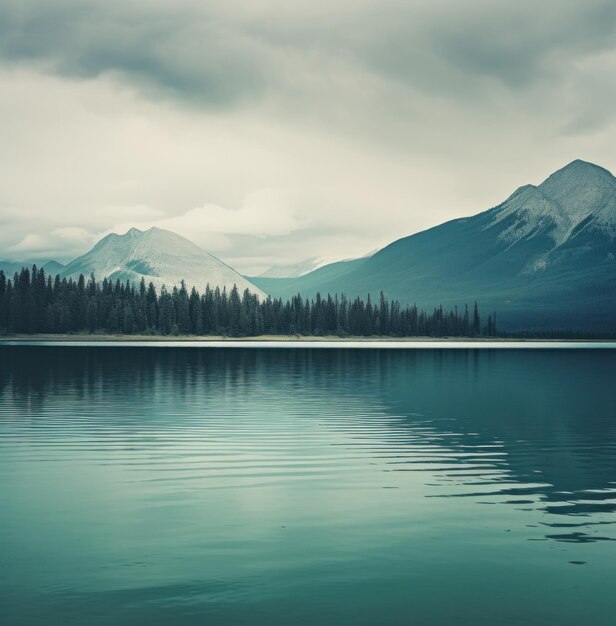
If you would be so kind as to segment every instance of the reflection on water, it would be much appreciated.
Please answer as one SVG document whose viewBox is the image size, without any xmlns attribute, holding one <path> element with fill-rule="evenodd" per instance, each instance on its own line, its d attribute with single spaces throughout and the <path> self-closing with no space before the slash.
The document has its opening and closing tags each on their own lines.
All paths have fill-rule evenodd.
<svg viewBox="0 0 616 626">
<path fill-rule="evenodd" d="M 0 486 L 4 504 L 0 525 L 0 598 L 10 623 L 84 623 L 343 624 L 612 623 L 614 605 L 609 576 L 616 574 L 616 397 L 611 389 L 616 373 L 616 351 L 391 350 L 304 350 L 20 347 L 0 347 Z"/>
</svg>

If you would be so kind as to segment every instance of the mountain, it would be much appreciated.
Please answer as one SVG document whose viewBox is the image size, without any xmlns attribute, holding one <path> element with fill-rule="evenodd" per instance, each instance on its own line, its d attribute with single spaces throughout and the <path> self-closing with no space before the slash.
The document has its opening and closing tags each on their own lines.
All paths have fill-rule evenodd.
<svg viewBox="0 0 616 626">
<path fill-rule="evenodd" d="M 297 278 L 311 273 L 321 277 L 326 274 L 330 279 L 335 275 L 344 275 L 353 267 L 357 266 L 364 260 L 375 254 L 376 250 L 374 250 L 359 258 L 350 258 L 332 263 L 327 263 L 320 257 L 314 257 L 295 264 L 273 266 L 256 278 L 264 284 L 268 283 L 262 279 L 290 279 Z M 321 273 L 317 274 L 316 270 L 325 267 L 329 268 L 325 274 Z M 246 277 L 251 281 L 254 279 L 248 276 Z M 354 264 L 355 260 L 359 263 Z"/>
<path fill-rule="evenodd" d="M 299 277 L 284 277 L 280 278 L 260 276 L 247 278 L 265 292 L 275 297 L 282 297 L 287 299 L 299 292 L 303 295 L 314 295 L 321 290 L 322 285 L 341 281 L 355 269 L 361 266 L 367 260 L 366 256 L 358 259 L 345 260 L 331 263 Z"/>
<path fill-rule="evenodd" d="M 44 263 L 42 267 L 48 275 L 55 275 L 62 272 L 65 266 L 65 265 L 54 260 L 49 261 Z"/>
<path fill-rule="evenodd" d="M 261 278 L 295 278 L 308 273 L 326 264 L 327 263 L 318 257 L 306 259 L 297 263 L 277 265 L 272 266 L 258 276 Z"/>
<path fill-rule="evenodd" d="M 471 217 L 454 220 L 396 241 L 356 266 L 345 267 L 335 263 L 296 279 L 253 279 L 256 284 L 275 297 L 288 297 L 296 292 L 312 298 L 317 292 L 378 297 L 379 292 L 405 303 L 415 302 L 422 307 L 463 305 L 477 300 L 484 311 L 495 309 L 501 329 L 575 328 L 616 331 L 616 179 L 608 170 L 588 162 L 576 160 L 553 174 L 539 186 L 527 185 L 517 190 L 500 205 Z"/>
<path fill-rule="evenodd" d="M 60 273 L 64 267 L 64 265 L 54 260 L 44 261 L 14 261 L 0 260 L 0 271 L 3 271 L 7 277 L 11 278 L 16 273 L 20 272 L 23 267 L 31 268 L 33 264 L 43 268 L 47 274 L 52 275 Z"/>
<path fill-rule="evenodd" d="M 99 241 L 90 251 L 71 262 L 61 272 L 63 276 L 76 278 L 81 274 L 87 277 L 92 274 L 101 279 L 105 277 L 123 282 L 128 280 L 137 284 L 143 278 L 147 284 L 151 281 L 158 290 L 163 284 L 170 290 L 184 279 L 189 290 L 194 286 L 202 292 L 208 282 L 211 287 L 226 287 L 228 291 L 236 284 L 241 293 L 246 289 L 262 297 L 264 293 L 258 288 L 230 267 L 185 238 L 172 232 L 154 227 L 144 231 L 132 228 L 125 235 L 110 234 Z"/>
</svg>

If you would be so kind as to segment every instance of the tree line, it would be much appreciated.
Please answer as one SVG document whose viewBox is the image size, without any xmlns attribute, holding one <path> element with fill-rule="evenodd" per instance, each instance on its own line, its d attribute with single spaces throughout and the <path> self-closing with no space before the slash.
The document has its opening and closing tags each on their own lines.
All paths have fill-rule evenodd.
<svg viewBox="0 0 616 626">
<path fill-rule="evenodd" d="M 286 301 L 269 297 L 261 299 L 247 289 L 241 294 L 235 285 L 230 291 L 207 285 L 202 294 L 193 287 L 189 292 L 184 282 L 170 291 L 164 286 L 158 291 L 142 279 L 139 285 L 106 279 L 99 281 L 92 275 L 87 281 L 82 274 L 76 279 L 49 276 L 35 265 L 30 269 L 25 267 L 10 280 L 0 270 L 0 333 L 67 333 L 78 332 L 119 334 L 256 336 L 260 335 L 415 336 L 453 336 L 468 337 L 497 335 L 495 315 L 491 313 L 483 325 L 476 301 L 473 308 L 444 310 L 442 306 L 427 312 L 386 299 L 382 293 L 378 301 L 334 295 L 320 296 L 308 300 L 298 295 Z"/>
</svg>

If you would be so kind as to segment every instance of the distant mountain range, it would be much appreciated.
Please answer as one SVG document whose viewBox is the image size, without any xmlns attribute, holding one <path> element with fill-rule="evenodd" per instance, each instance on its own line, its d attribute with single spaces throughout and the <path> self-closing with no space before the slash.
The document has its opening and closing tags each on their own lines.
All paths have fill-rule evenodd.
<svg viewBox="0 0 616 626">
<path fill-rule="evenodd" d="M 472 217 L 457 219 L 398 240 L 369 256 L 315 267 L 320 264 L 318 257 L 296 265 L 273 268 L 260 277 L 246 277 L 186 239 L 174 233 L 157 228 L 141 231 L 133 228 L 123 235 L 109 234 L 87 253 L 65 266 L 52 261 L 43 264 L 48 274 L 77 277 L 81 274 L 137 282 L 141 280 L 170 288 L 184 280 L 188 286 L 202 290 L 206 283 L 229 289 L 235 284 L 254 293 L 287 299 L 298 293 L 313 298 L 317 292 L 377 298 L 382 290 L 388 298 L 422 306 L 462 306 L 477 299 L 483 311 L 495 310 L 501 329 L 573 329 L 616 332 L 616 178 L 606 169 L 578 159 L 553 174 L 539 186 L 523 185 L 500 205 Z M 28 263 L 0 262 L 0 269 L 10 276 Z"/>
<path fill-rule="evenodd" d="M 299 262 L 295 263 L 274 265 L 270 267 L 258 276 L 265 278 L 296 278 L 311 272 L 327 263 L 327 262 L 317 257 L 313 258 L 309 258 Z"/>
<path fill-rule="evenodd" d="M 539 186 L 527 185 L 518 189 L 499 206 L 472 217 L 457 219 L 396 241 L 367 259 L 328 265 L 301 277 L 280 279 L 257 277 L 249 279 L 272 296 L 286 298 L 299 292 L 308 297 L 321 293 L 344 293 L 350 297 L 371 295 L 376 298 L 381 290 L 389 297 L 405 302 L 416 302 L 423 307 L 462 305 L 477 298 L 483 309 L 495 309 L 502 328 L 579 328 L 616 331 L 616 178 L 606 169 L 578 159 L 553 174 Z"/>
<path fill-rule="evenodd" d="M 258 278 L 297 278 L 314 272 L 320 268 L 327 266 L 332 267 L 351 261 L 360 260 L 352 258 L 334 262 L 335 263 L 328 262 L 321 257 L 313 257 L 304 260 L 297 263 L 274 265 L 258 276 Z M 361 258 L 364 259 L 373 255 L 376 251 L 372 251 Z"/>
<path fill-rule="evenodd" d="M 53 260 L 35 261 L 16 261 L 0 260 L 0 271 L 4 272 L 6 276 L 11 277 L 17 272 L 18 272 L 25 266 L 31 266 L 35 264 L 39 267 L 44 268 L 46 273 L 52 275 L 60 273 L 65 266 L 63 264 Z"/>
</svg>

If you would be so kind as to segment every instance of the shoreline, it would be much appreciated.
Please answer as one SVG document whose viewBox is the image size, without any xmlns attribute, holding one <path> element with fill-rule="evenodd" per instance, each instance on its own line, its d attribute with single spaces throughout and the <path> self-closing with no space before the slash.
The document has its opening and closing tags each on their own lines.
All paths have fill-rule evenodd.
<svg viewBox="0 0 616 626">
<path fill-rule="evenodd" d="M 16 334 L 0 336 L 0 346 L 37 346 L 114 347 L 183 347 L 238 348 L 242 347 L 279 348 L 436 348 L 551 348 L 577 347 L 582 348 L 616 348 L 616 339 L 579 338 L 565 339 L 543 338 L 487 337 L 392 337 L 388 336 L 356 337 L 280 335 L 268 335 L 248 337 L 229 337 L 213 335 L 194 336 L 190 335 L 170 336 L 95 334 Z"/>
<path fill-rule="evenodd" d="M 155 343 L 200 342 L 225 342 L 234 343 L 259 342 L 278 343 L 282 342 L 315 343 L 356 343 L 360 342 L 369 343 L 379 342 L 404 343 L 428 342 L 432 343 L 451 342 L 475 343 L 566 342 L 583 342 L 616 343 L 616 339 L 578 338 L 552 338 L 480 337 L 441 337 L 419 336 L 400 337 L 384 336 L 354 336 L 342 337 L 334 335 L 312 336 L 290 335 L 265 335 L 241 337 L 232 337 L 220 335 L 181 335 L 175 336 L 145 335 L 95 334 L 26 334 L 0 335 L 0 342 L 31 342 L 35 341 L 54 342 L 151 342 Z"/>
</svg>

